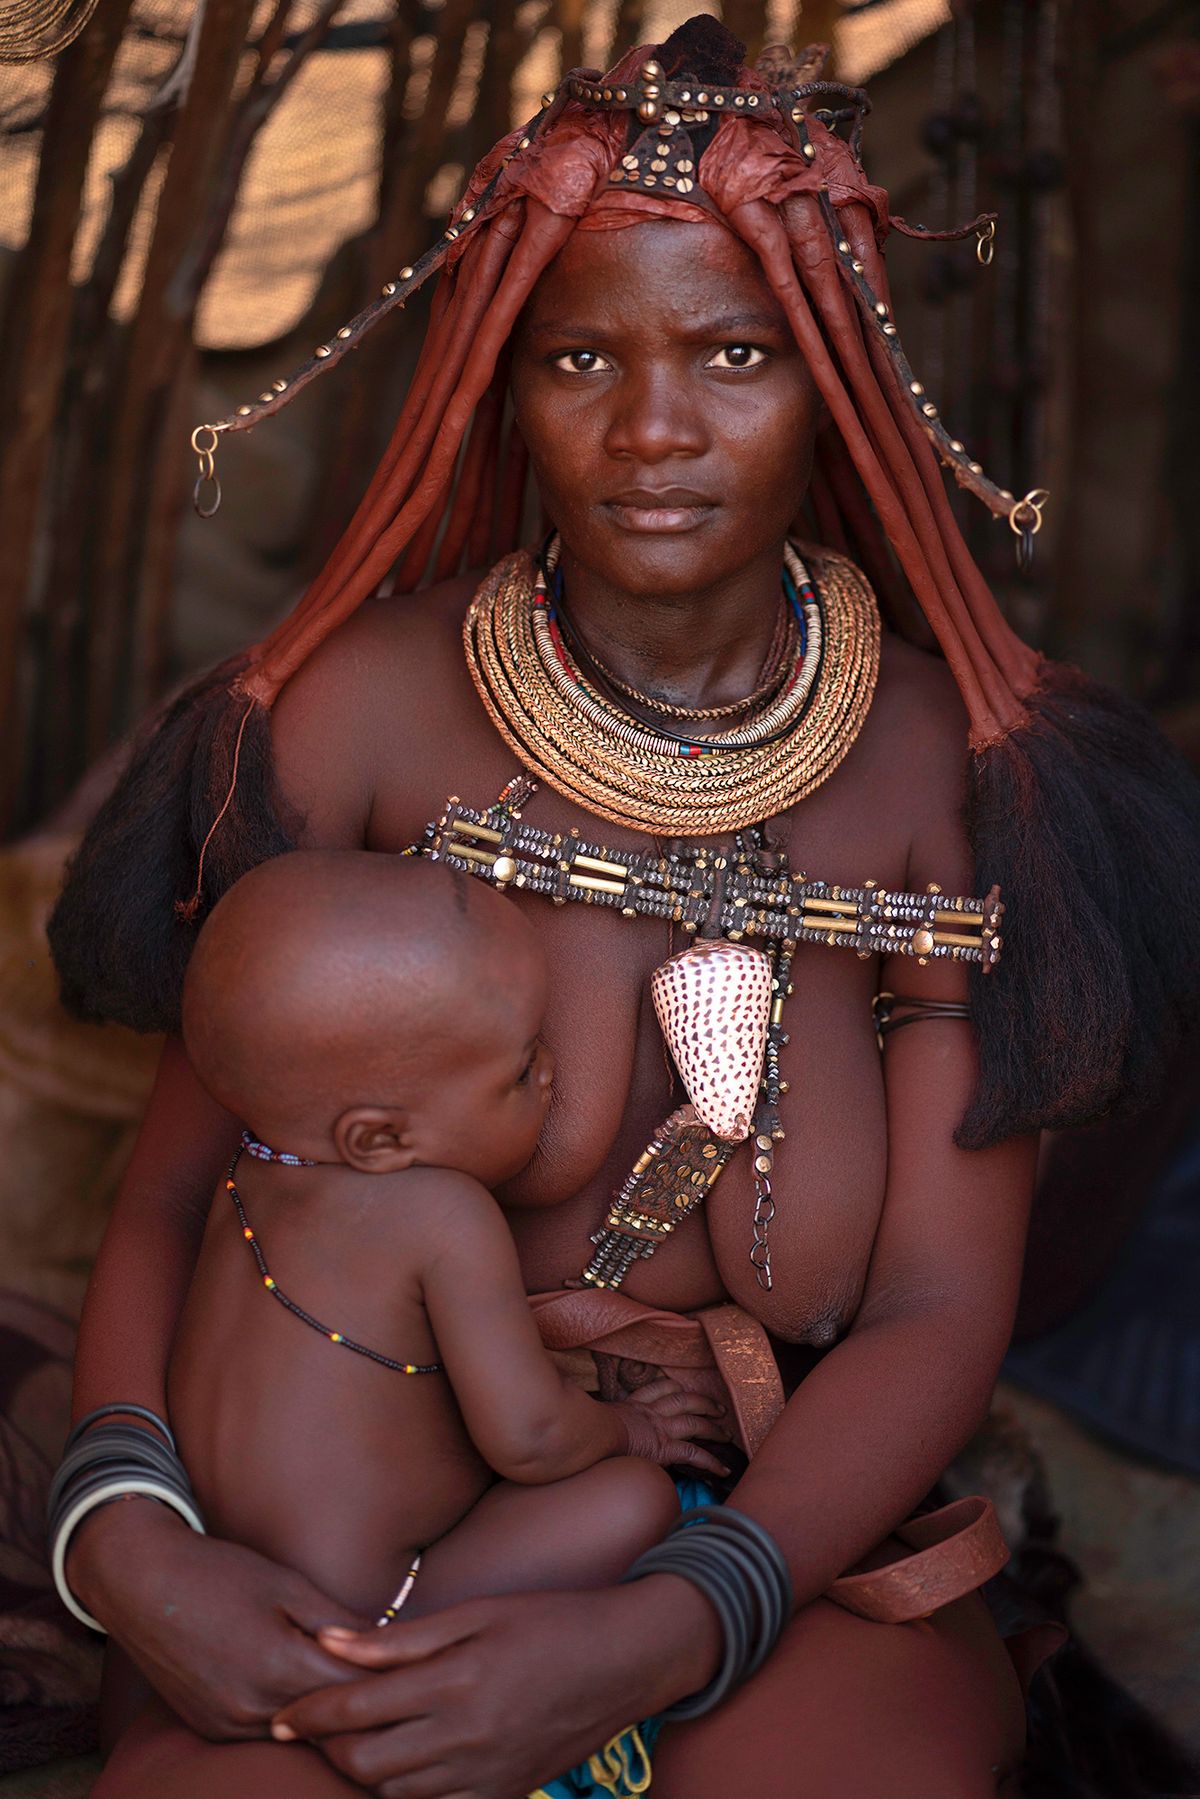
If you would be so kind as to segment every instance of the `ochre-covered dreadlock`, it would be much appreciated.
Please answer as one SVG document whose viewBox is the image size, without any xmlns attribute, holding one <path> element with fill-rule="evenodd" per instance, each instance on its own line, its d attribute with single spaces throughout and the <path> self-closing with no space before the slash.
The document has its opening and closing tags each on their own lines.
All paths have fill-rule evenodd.
<svg viewBox="0 0 1200 1799">
<path fill-rule="evenodd" d="M 811 503 L 827 537 L 861 556 L 895 627 L 916 638 L 930 630 L 962 693 L 970 724 L 967 812 L 981 893 L 1000 883 L 1011 918 L 1001 966 L 985 980 L 972 974 L 981 1059 L 980 1089 L 958 1135 L 969 1148 L 1037 1127 L 1071 1124 L 1148 1097 L 1197 994 L 1197 966 L 1180 921 L 1181 900 L 1200 877 L 1200 807 L 1191 774 L 1143 713 L 1071 670 L 1046 663 L 1011 631 L 970 555 L 950 508 L 942 468 L 1016 528 L 1040 522 L 1040 502 L 998 489 L 944 427 L 905 358 L 894 321 L 881 245 L 895 218 L 857 160 L 864 96 L 802 76 L 820 67 L 770 51 L 755 72 L 742 67 L 743 47 L 712 19 L 697 18 L 661 46 L 632 51 L 607 75 L 575 70 L 526 129 L 512 133 L 481 162 L 442 239 L 296 374 L 194 438 L 203 458 L 220 438 L 266 419 L 437 270 L 442 271 L 425 344 L 391 441 L 345 534 L 295 611 L 265 642 L 200 682 L 154 726 L 79 850 L 50 928 L 66 1000 L 75 1010 L 151 1029 L 172 1027 L 196 920 L 242 872 L 292 841 L 273 784 L 268 713 L 282 686 L 381 583 L 400 593 L 494 559 L 516 546 L 523 512 L 528 453 L 505 415 L 509 337 L 534 286 L 574 229 L 617 229 L 653 216 L 720 220 L 753 251 L 789 321 L 831 418 L 819 442 Z"/>
</svg>

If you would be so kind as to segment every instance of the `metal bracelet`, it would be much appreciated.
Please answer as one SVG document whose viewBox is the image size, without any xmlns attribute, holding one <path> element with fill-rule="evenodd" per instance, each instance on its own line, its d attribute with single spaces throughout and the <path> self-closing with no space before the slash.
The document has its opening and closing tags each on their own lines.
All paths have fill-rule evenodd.
<svg viewBox="0 0 1200 1799">
<path fill-rule="evenodd" d="M 64 1455 L 76 1446 L 94 1425 L 104 1420 L 116 1417 L 123 1418 L 136 1417 L 153 1426 L 165 1441 L 171 1451 L 177 1453 L 176 1441 L 168 1424 L 160 1415 L 149 1408 L 135 1403 L 113 1402 L 95 1408 L 83 1416 L 72 1426 L 64 1447 Z"/>
<path fill-rule="evenodd" d="M 708 1598 L 722 1626 L 723 1660 L 709 1685 L 668 1708 L 663 1716 L 674 1721 L 698 1717 L 714 1709 L 765 1662 L 791 1614 L 792 1598 L 790 1576 L 780 1548 L 763 1525 L 730 1507 L 702 1506 L 685 1513 L 664 1541 L 641 1556 L 623 1579 L 629 1581 L 660 1573 L 673 1573 L 687 1580 Z"/>
<path fill-rule="evenodd" d="M 168 1426 L 157 1414 L 137 1405 L 116 1404 L 100 1408 L 81 1419 L 69 1435 L 66 1451 L 51 1484 L 48 1505 L 48 1531 L 52 1574 L 56 1588 L 66 1608 L 87 1627 L 102 1632 L 104 1627 L 79 1604 L 66 1579 L 65 1562 L 73 1532 L 91 1512 L 111 1502 L 128 1497 L 148 1496 L 173 1509 L 197 1534 L 204 1534 L 204 1523 Z M 125 1419 L 138 1416 L 161 1433 L 161 1439 Z M 122 1422 L 100 1422 L 118 1417 Z"/>
</svg>

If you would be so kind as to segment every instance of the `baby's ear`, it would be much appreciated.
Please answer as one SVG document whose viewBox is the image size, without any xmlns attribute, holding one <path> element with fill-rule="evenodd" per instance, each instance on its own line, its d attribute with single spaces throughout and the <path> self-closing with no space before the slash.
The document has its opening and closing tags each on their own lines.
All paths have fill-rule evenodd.
<svg viewBox="0 0 1200 1799">
<path fill-rule="evenodd" d="M 361 1106 L 349 1109 L 338 1118 L 333 1128 L 334 1141 L 342 1162 L 360 1172 L 378 1174 L 400 1171 L 412 1167 L 415 1151 L 409 1116 L 402 1108 Z"/>
</svg>

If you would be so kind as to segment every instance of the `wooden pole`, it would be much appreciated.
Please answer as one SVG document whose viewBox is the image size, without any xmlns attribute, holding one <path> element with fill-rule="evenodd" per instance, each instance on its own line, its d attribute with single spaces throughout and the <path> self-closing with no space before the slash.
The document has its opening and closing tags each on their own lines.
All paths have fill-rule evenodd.
<svg viewBox="0 0 1200 1799">
<path fill-rule="evenodd" d="M 425 248 L 433 228 L 424 215 L 424 198 L 428 183 L 447 154 L 446 119 L 458 75 L 463 39 L 475 11 L 475 0 L 447 0 L 437 18 L 437 41 L 425 104 L 419 117 L 410 121 L 403 116 L 403 100 L 411 65 L 411 40 L 425 20 L 424 8 L 412 3 L 401 7 L 392 46 L 392 85 L 384 115 L 378 218 L 364 253 L 363 300 Z M 385 323 L 374 340 L 369 338 L 342 377 L 346 385 L 345 401 L 335 411 L 328 437 L 311 537 L 313 561 L 320 562 L 340 536 L 392 424 L 388 414 L 397 383 L 382 364 L 395 358 L 396 333 Z M 416 344 L 425 295 L 413 302 L 410 342 Z M 479 105 L 489 75 L 485 66 Z M 387 355 L 377 346 L 387 344 Z"/>
<path fill-rule="evenodd" d="M 254 0 L 208 0 L 187 95 L 178 121 L 147 258 L 138 310 L 131 332 L 128 369 L 114 425 L 97 542 L 85 738 L 90 755 L 98 755 L 129 718 L 130 692 L 126 674 L 133 647 L 131 639 L 145 520 L 144 503 L 159 445 L 154 427 L 164 417 L 164 400 L 190 336 L 191 313 L 173 302 L 172 284 L 190 247 L 203 198 L 214 182 L 227 138 L 229 112 Z"/>
<path fill-rule="evenodd" d="M 31 705 L 32 759 L 24 809 L 25 817 L 36 820 L 64 798 L 84 770 L 83 718 L 86 684 L 89 573 L 95 527 L 97 495 L 107 463 L 112 416 L 126 366 L 127 329 L 110 317 L 112 300 L 146 182 L 173 129 L 177 114 L 175 99 L 147 113 L 126 163 L 110 177 L 110 207 L 87 280 L 76 290 L 44 517 L 45 569 L 38 571 L 46 623 Z"/>
<path fill-rule="evenodd" d="M 278 70 L 271 74 L 284 41 L 292 0 L 277 0 L 276 8 L 257 45 L 256 69 L 249 85 L 231 112 L 224 151 L 209 198 L 165 294 L 168 316 L 177 323 L 183 340 L 169 386 L 156 406 L 152 439 L 158 447 L 150 462 L 142 553 L 132 577 L 133 626 L 130 676 L 133 711 L 140 712 L 161 692 L 167 676 L 167 640 L 175 545 L 184 506 L 188 469 L 185 450 L 196 364 L 192 328 L 199 297 L 224 240 L 253 141 L 285 95 L 301 66 L 323 43 L 344 0 L 325 0 Z"/>
<path fill-rule="evenodd" d="M 7 721 L 0 750 L 0 831 L 7 831 L 17 819 L 26 740 L 21 678 L 28 588 L 67 348 L 71 307 L 70 262 L 79 217 L 83 185 L 100 107 L 132 0 L 110 0 L 59 61 L 48 105 L 29 236 L 14 269 L 3 335 L 4 348 L 0 379 L 0 545 L 0 715 Z"/>
</svg>

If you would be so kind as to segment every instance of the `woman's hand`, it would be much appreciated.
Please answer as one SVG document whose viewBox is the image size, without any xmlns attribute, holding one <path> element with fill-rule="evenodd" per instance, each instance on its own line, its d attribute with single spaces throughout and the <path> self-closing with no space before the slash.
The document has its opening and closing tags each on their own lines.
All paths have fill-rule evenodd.
<svg viewBox="0 0 1200 1799">
<path fill-rule="evenodd" d="M 216 1740 L 265 1737 L 271 1716 L 296 1696 L 355 1676 L 353 1670 L 318 1645 L 315 1633 L 325 1625 L 360 1627 L 364 1621 L 317 1590 L 306 1578 L 280 1567 L 250 1550 L 196 1534 L 171 1511 L 149 1499 L 111 1503 L 84 1521 L 71 1546 L 66 1573 L 73 1592 L 127 1652 L 168 1705 L 201 1735 Z"/>
<path fill-rule="evenodd" d="M 719 1626 L 706 1601 L 687 1583 L 669 1574 L 589 1593 L 520 1595 L 472 1601 L 420 1620 L 357 1634 L 321 1632 L 321 1643 L 367 1677 L 307 1695 L 281 1711 L 273 1732 L 279 1740 L 312 1739 L 338 1771 L 385 1799 L 516 1799 L 581 1761 L 626 1727 L 709 1681 L 720 1654 Z"/>
</svg>

